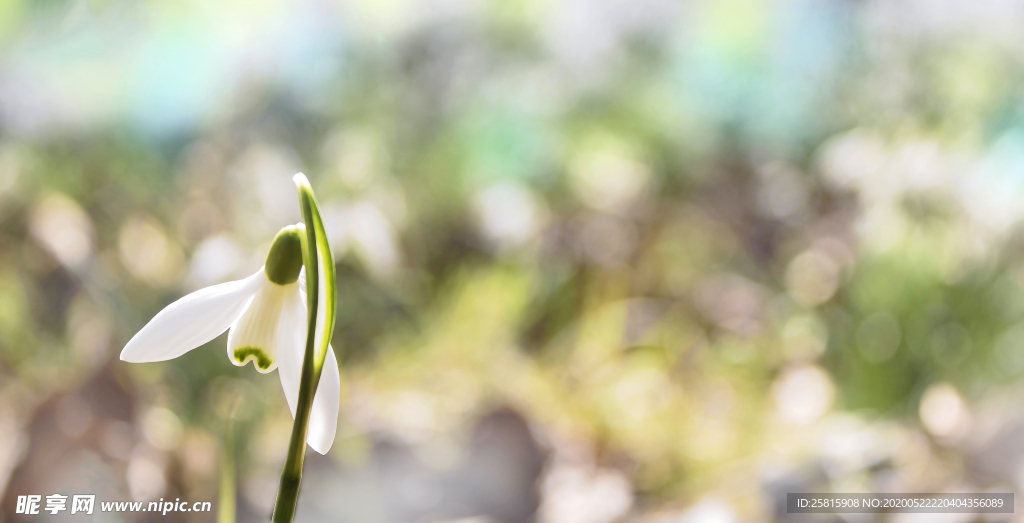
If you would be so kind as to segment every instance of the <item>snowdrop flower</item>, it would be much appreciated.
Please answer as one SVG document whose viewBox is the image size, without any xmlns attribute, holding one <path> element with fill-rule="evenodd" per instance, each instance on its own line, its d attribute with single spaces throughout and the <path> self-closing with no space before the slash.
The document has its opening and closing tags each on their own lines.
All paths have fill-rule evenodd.
<svg viewBox="0 0 1024 523">
<path fill-rule="evenodd" d="M 161 311 L 131 339 L 120 354 L 121 361 L 137 363 L 162 361 L 176 358 L 212 340 L 228 329 L 227 356 L 234 365 L 243 366 L 251 361 L 258 372 L 269 373 L 277 369 L 290 411 L 295 417 L 307 332 L 306 282 L 303 266 L 301 235 L 306 234 L 302 223 L 281 229 L 274 241 L 263 268 L 245 279 L 215 285 L 192 293 L 174 302 Z M 334 351 L 328 346 L 321 376 L 312 402 L 306 442 L 322 455 L 330 449 L 336 432 L 340 398 L 340 375 Z"/>
</svg>

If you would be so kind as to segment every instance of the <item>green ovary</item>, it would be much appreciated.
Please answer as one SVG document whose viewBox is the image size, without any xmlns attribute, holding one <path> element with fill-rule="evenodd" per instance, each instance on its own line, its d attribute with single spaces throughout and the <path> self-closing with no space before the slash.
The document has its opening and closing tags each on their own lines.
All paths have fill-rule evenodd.
<svg viewBox="0 0 1024 523">
<path fill-rule="evenodd" d="M 301 239 L 303 229 L 299 224 L 283 228 L 275 238 L 267 257 L 265 268 L 265 273 L 270 281 L 279 285 L 287 285 L 296 281 L 303 266 Z"/>
<path fill-rule="evenodd" d="M 240 365 L 244 365 L 251 358 L 256 366 L 263 371 L 269 369 L 272 364 L 272 360 L 261 348 L 255 347 L 241 347 L 234 350 L 233 355 L 236 362 Z"/>
</svg>

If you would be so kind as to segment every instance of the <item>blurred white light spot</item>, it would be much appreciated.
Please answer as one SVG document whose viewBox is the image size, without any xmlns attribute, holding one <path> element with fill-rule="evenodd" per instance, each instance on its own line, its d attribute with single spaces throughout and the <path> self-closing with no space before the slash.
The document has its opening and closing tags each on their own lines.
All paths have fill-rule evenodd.
<svg viewBox="0 0 1024 523">
<path fill-rule="evenodd" d="M 127 482 L 133 499 L 137 501 L 154 500 L 162 495 L 166 486 L 163 468 L 155 459 L 139 452 L 130 461 L 127 470 Z"/>
<path fill-rule="evenodd" d="M 633 503 L 633 495 L 629 480 L 620 472 L 606 469 L 596 470 L 560 465 L 554 467 L 543 480 L 540 514 L 542 523 L 610 523 L 617 520 L 629 510 Z"/>
<path fill-rule="evenodd" d="M 148 217 L 137 216 L 128 219 L 121 227 L 118 240 L 120 258 L 128 272 L 137 278 L 151 285 L 166 285 L 174 281 L 183 263 L 183 256 L 179 248 L 168 238 L 160 225 Z"/>
<path fill-rule="evenodd" d="M 901 146 L 894 154 L 891 160 L 890 172 L 898 173 L 905 191 L 919 191 L 942 185 L 949 159 L 943 157 L 941 146 L 937 142 L 927 141 L 912 141 Z"/>
<path fill-rule="evenodd" d="M 807 424 L 816 420 L 831 407 L 834 394 L 834 389 L 831 379 L 825 371 L 816 365 L 802 365 L 787 369 L 782 374 L 772 385 L 772 394 L 777 411 L 785 420 L 797 424 Z"/>
<path fill-rule="evenodd" d="M 705 499 L 682 514 L 677 523 L 734 523 L 738 521 L 735 512 L 731 506 L 717 499 Z"/>
<path fill-rule="evenodd" d="M 581 82 L 598 83 L 599 78 L 608 68 L 617 49 L 617 37 L 616 22 L 621 21 L 623 17 L 610 18 L 602 15 L 610 4 L 602 4 L 603 9 L 588 8 L 587 2 L 565 2 L 557 4 L 558 8 L 553 10 L 550 16 L 543 17 L 545 34 L 547 43 L 559 64 L 579 76 Z"/>
<path fill-rule="evenodd" d="M 865 179 L 874 177 L 881 172 L 887 160 L 887 154 L 884 145 L 878 137 L 864 130 L 855 130 L 831 139 L 823 146 L 819 161 L 819 166 L 823 172 L 825 180 L 841 188 L 851 189 L 860 187 Z"/>
<path fill-rule="evenodd" d="M 800 254 L 791 261 L 786 272 L 786 282 L 791 296 L 798 301 L 809 306 L 822 304 L 831 298 L 839 286 L 840 268 L 839 264 L 823 251 L 818 249 L 810 249 Z"/>
<path fill-rule="evenodd" d="M 856 331 L 855 336 L 858 350 L 867 361 L 875 363 L 883 362 L 891 358 L 899 347 L 901 339 L 901 330 L 898 321 L 889 314 L 880 313 L 866 317 Z"/>
<path fill-rule="evenodd" d="M 244 259 L 244 255 L 241 249 L 235 241 L 226 235 L 217 235 L 202 242 L 197 248 L 193 256 L 190 269 L 190 279 L 200 286 L 205 286 L 223 281 L 233 275 Z"/>
<path fill-rule="evenodd" d="M 664 403 L 669 396 L 670 387 L 664 374 L 658 370 L 651 368 L 642 368 L 625 373 L 613 387 L 613 394 L 619 409 L 616 424 L 627 427 L 643 420 Z"/>
<path fill-rule="evenodd" d="M 153 408 L 145 414 L 142 421 L 143 431 L 147 441 L 154 447 L 161 450 L 172 450 L 178 447 L 182 438 L 183 428 L 181 423 L 176 415 L 166 408 Z"/>
<path fill-rule="evenodd" d="M 967 405 L 956 389 L 948 383 L 938 383 L 928 388 L 922 397 L 919 412 L 921 420 L 926 430 L 938 439 L 950 442 L 963 436 L 969 424 L 969 413 Z"/>
<path fill-rule="evenodd" d="M 64 265 L 73 268 L 82 264 L 92 254 L 93 244 L 93 227 L 88 215 L 71 199 L 61 194 L 52 194 L 42 198 L 35 206 L 31 213 L 29 226 L 31 234 Z"/>
<path fill-rule="evenodd" d="M 846 477 L 853 475 L 875 463 L 882 461 L 896 451 L 893 449 L 904 442 L 895 441 L 879 427 L 852 414 L 837 414 L 828 417 L 823 423 L 816 437 L 817 452 L 826 459 L 822 462 L 827 468 L 827 473 L 833 477 Z"/>
<path fill-rule="evenodd" d="M 539 226 L 538 206 L 528 189 L 513 183 L 501 183 L 488 188 L 477 195 L 474 202 L 482 231 L 487 238 L 498 245 L 516 246 L 524 243 L 533 237 Z"/>
<path fill-rule="evenodd" d="M 642 195 L 650 183 L 651 175 L 648 167 L 626 152 L 618 150 L 623 147 L 609 147 L 590 150 L 576 158 L 570 167 L 572 186 L 577 195 L 587 204 L 596 208 L 609 211 L 624 211 Z"/>
</svg>

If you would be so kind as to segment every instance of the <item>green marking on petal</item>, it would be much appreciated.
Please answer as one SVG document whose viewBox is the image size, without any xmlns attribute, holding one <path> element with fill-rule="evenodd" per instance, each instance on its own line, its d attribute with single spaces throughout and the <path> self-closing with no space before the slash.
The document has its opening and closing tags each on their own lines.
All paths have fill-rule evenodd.
<svg viewBox="0 0 1024 523">
<path fill-rule="evenodd" d="M 296 281 L 303 266 L 302 243 L 299 227 L 292 225 L 282 229 L 276 236 L 268 254 L 264 270 L 269 280 L 279 285 L 287 285 Z"/>
<path fill-rule="evenodd" d="M 259 369 L 264 370 L 269 369 L 273 362 L 269 356 L 261 348 L 255 347 L 241 347 L 234 350 L 233 356 L 240 365 L 244 365 L 249 359 L 253 359 L 255 364 Z"/>
</svg>

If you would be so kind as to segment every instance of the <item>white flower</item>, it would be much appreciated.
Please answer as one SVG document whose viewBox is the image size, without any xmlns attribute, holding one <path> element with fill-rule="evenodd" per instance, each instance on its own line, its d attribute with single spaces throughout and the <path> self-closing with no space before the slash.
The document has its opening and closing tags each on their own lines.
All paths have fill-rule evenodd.
<svg viewBox="0 0 1024 523">
<path fill-rule="evenodd" d="M 295 417 L 307 331 L 307 312 L 304 273 L 299 235 L 303 229 L 300 224 L 283 229 L 275 239 L 265 266 L 245 279 L 215 285 L 192 293 L 174 302 L 161 311 L 130 340 L 120 354 L 121 360 L 137 363 L 170 360 L 212 340 L 228 329 L 227 355 L 234 365 L 242 366 L 251 361 L 260 373 L 269 373 L 277 368 L 288 405 Z M 322 455 L 330 449 L 336 433 L 340 396 L 340 375 L 333 348 L 328 347 L 321 376 L 311 409 L 306 443 Z M 323 332 L 323 314 L 318 314 L 316 333 Z M 324 291 L 322 281 L 318 309 L 323 310 Z"/>
</svg>

